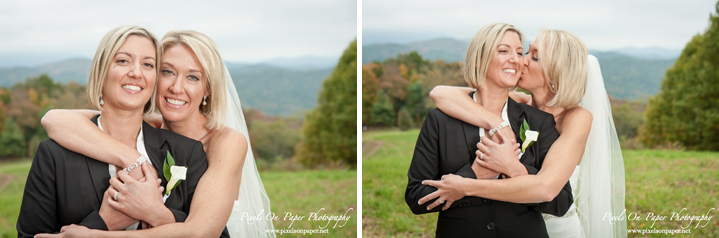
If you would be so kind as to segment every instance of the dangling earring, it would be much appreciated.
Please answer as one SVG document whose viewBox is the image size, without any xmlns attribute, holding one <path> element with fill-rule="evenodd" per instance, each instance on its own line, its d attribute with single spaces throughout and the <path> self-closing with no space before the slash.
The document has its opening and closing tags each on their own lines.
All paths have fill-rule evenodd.
<svg viewBox="0 0 719 238">
<path fill-rule="evenodd" d="M 100 100 L 99 103 L 102 107 L 104 104 L 104 100 L 103 102 L 102 96 L 103 96 L 101 92 L 100 96 Z"/>
<path fill-rule="evenodd" d="M 208 96 L 203 96 L 203 100 L 202 105 L 205 106 L 206 106 L 207 102 L 206 104 L 206 97 Z"/>
</svg>

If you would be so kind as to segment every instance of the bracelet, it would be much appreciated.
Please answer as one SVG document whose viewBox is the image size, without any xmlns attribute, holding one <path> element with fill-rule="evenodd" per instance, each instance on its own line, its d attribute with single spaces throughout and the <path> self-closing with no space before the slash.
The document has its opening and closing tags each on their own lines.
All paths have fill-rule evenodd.
<svg viewBox="0 0 719 238">
<path fill-rule="evenodd" d="M 505 127 L 509 126 L 509 122 L 507 121 L 503 121 L 499 126 L 493 129 L 492 129 L 488 132 L 489 136 L 493 136 L 496 132 Z"/>
<path fill-rule="evenodd" d="M 124 168 L 123 171 L 128 174 L 134 169 L 141 165 L 143 163 L 149 159 L 146 156 L 142 155 L 136 160 L 136 161 L 133 165 L 127 168 Z"/>
</svg>

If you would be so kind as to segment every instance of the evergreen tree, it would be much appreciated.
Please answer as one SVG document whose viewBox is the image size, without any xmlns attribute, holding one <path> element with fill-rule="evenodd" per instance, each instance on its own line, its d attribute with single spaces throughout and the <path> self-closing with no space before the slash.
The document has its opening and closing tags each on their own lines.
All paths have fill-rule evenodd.
<svg viewBox="0 0 719 238">
<path fill-rule="evenodd" d="M 422 118 L 426 115 L 428 111 L 425 105 L 424 100 L 428 97 L 428 93 L 425 89 L 421 82 L 416 81 L 409 85 L 408 94 L 405 106 L 409 115 L 410 115 L 413 122 L 420 123 L 423 121 Z"/>
<path fill-rule="evenodd" d="M 371 123 L 376 125 L 387 126 L 394 126 L 395 112 L 388 96 L 384 90 L 380 90 L 377 95 L 377 99 L 373 105 L 371 109 Z"/>
<path fill-rule="evenodd" d="M 26 141 L 24 139 L 21 131 L 13 118 L 9 118 L 6 120 L 5 127 L 7 129 L 0 134 L 0 145 L 2 145 L 0 148 L 0 156 L 6 157 L 7 156 L 22 157 L 26 155 L 27 147 Z"/>
<path fill-rule="evenodd" d="M 404 107 L 399 110 L 397 121 L 398 119 L 398 125 L 400 129 L 400 130 L 404 131 L 410 129 L 413 125 L 413 119 L 406 107 Z"/>
<path fill-rule="evenodd" d="M 321 163 L 340 163 L 356 169 L 357 121 L 357 42 L 355 39 L 344 52 L 331 76 L 323 82 L 323 87 L 319 93 L 318 106 L 306 115 L 303 129 L 304 141 L 299 153 L 299 160 L 307 166 L 312 167 Z"/>
<path fill-rule="evenodd" d="M 716 4 L 716 14 L 710 15 L 711 25 L 704 34 L 696 35 L 686 46 L 673 66 L 667 70 L 659 93 L 649 101 L 646 113 L 646 125 L 641 131 L 641 141 L 648 146 L 676 143 L 688 149 L 697 150 L 708 150 L 719 151 L 719 31 L 719 3 Z"/>
</svg>

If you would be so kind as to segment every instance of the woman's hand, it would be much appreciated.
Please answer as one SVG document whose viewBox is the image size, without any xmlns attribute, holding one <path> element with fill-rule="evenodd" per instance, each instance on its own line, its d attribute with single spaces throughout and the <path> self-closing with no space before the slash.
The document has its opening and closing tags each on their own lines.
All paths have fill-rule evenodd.
<svg viewBox="0 0 719 238">
<path fill-rule="evenodd" d="M 73 224 L 65 226 L 61 227 L 61 233 L 56 234 L 52 234 L 44 233 L 35 235 L 36 238 L 70 238 L 95 237 L 99 237 L 99 234 L 93 234 L 94 231 L 90 229 L 85 226 L 81 226 Z"/>
<path fill-rule="evenodd" d="M 127 215 L 136 219 L 150 222 L 158 214 L 163 214 L 162 210 L 167 210 L 162 201 L 162 192 L 163 188 L 160 185 L 161 180 L 157 178 L 154 170 L 149 167 L 148 163 L 143 163 L 141 167 L 145 179 L 136 180 L 130 176 L 123 172 L 117 172 L 118 176 L 110 180 L 111 185 L 108 189 L 108 193 L 113 195 L 118 192 L 116 199 L 110 199 L 109 204 L 111 207 Z"/>
<path fill-rule="evenodd" d="M 417 202 L 421 205 L 435 198 L 440 197 L 436 201 L 428 205 L 426 209 L 431 210 L 440 205 L 446 203 L 441 210 L 446 210 L 450 208 L 451 204 L 455 201 L 460 199 L 466 195 L 462 189 L 465 187 L 465 178 L 457 175 L 450 174 L 442 176 L 441 181 L 429 180 L 424 180 L 421 184 L 432 186 L 438 188 L 438 190 L 422 198 Z"/>
<path fill-rule="evenodd" d="M 497 172 L 502 173 L 510 177 L 514 177 L 520 175 L 527 174 L 526 168 L 519 162 L 518 156 L 520 152 L 519 146 L 514 139 L 508 139 L 503 133 L 499 132 L 495 134 L 503 143 L 500 144 L 488 139 L 484 140 L 477 144 L 478 150 L 475 152 L 477 156 L 475 159 L 475 163 L 481 166 Z"/>
</svg>

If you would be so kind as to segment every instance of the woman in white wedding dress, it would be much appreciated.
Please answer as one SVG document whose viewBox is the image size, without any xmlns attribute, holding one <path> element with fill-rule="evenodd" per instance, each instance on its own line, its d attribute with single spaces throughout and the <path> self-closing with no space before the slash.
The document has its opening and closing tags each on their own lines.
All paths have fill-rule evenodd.
<svg viewBox="0 0 719 238">
<path fill-rule="evenodd" d="M 230 75 L 214 42 L 204 34 L 190 30 L 168 32 L 162 40 L 163 56 L 161 60 L 156 94 L 157 106 L 162 115 L 150 115 L 145 117 L 146 121 L 153 126 L 163 128 L 202 142 L 207 155 L 208 168 L 198 184 L 188 215 L 184 223 L 170 223 L 143 230 L 114 232 L 90 230 L 82 226 L 71 225 L 63 228 L 64 234 L 97 237 L 131 236 L 150 237 L 219 237 L 226 225 L 231 237 L 274 237 L 272 221 L 263 218 L 270 212 L 270 204 L 256 167 L 240 102 Z M 125 168 L 131 166 L 140 155 L 137 151 L 115 140 L 88 120 L 99 112 L 87 110 L 52 110 L 43 117 L 42 122 L 51 138 L 67 148 L 90 157 Z M 143 204 L 150 204 L 154 207 L 164 207 L 161 201 L 146 202 L 142 194 L 134 194 L 124 201 L 141 208 Z M 123 212 L 121 206 L 113 207 Z M 136 178 L 141 175 L 130 173 Z M 127 189 L 126 193 L 132 193 L 131 189 Z"/>
<path fill-rule="evenodd" d="M 623 162 L 607 96 L 597 59 L 593 56 L 587 56 L 587 49 L 582 40 L 567 31 L 541 30 L 524 58 L 525 66 L 517 86 L 530 92 L 531 97 L 521 92 L 509 93 L 518 102 L 524 102 L 554 115 L 560 137 L 552 146 L 545 159 L 545 163 L 538 174 L 491 181 L 467 180 L 455 175 L 446 176 L 435 186 L 446 193 L 444 197 L 452 197 L 453 189 L 462 195 L 470 195 L 511 202 L 527 203 L 551 201 L 569 178 L 575 201 L 563 218 L 544 214 L 549 237 L 626 237 L 626 223 L 603 219 L 606 214 L 619 215 L 624 208 L 624 177 Z M 496 128 L 502 121 L 465 95 L 475 89 L 443 86 L 437 86 L 430 94 L 439 109 L 451 116 L 471 124 L 485 128 Z M 502 170 L 502 164 L 518 162 L 513 145 L 484 142 L 478 148 L 476 163 L 496 171 Z M 512 130 L 499 131 L 507 138 L 514 138 Z M 447 200 L 446 208 L 454 201 Z M 551 166 L 554 172 L 545 172 Z M 457 190 L 460 184 L 465 186 Z"/>
</svg>

